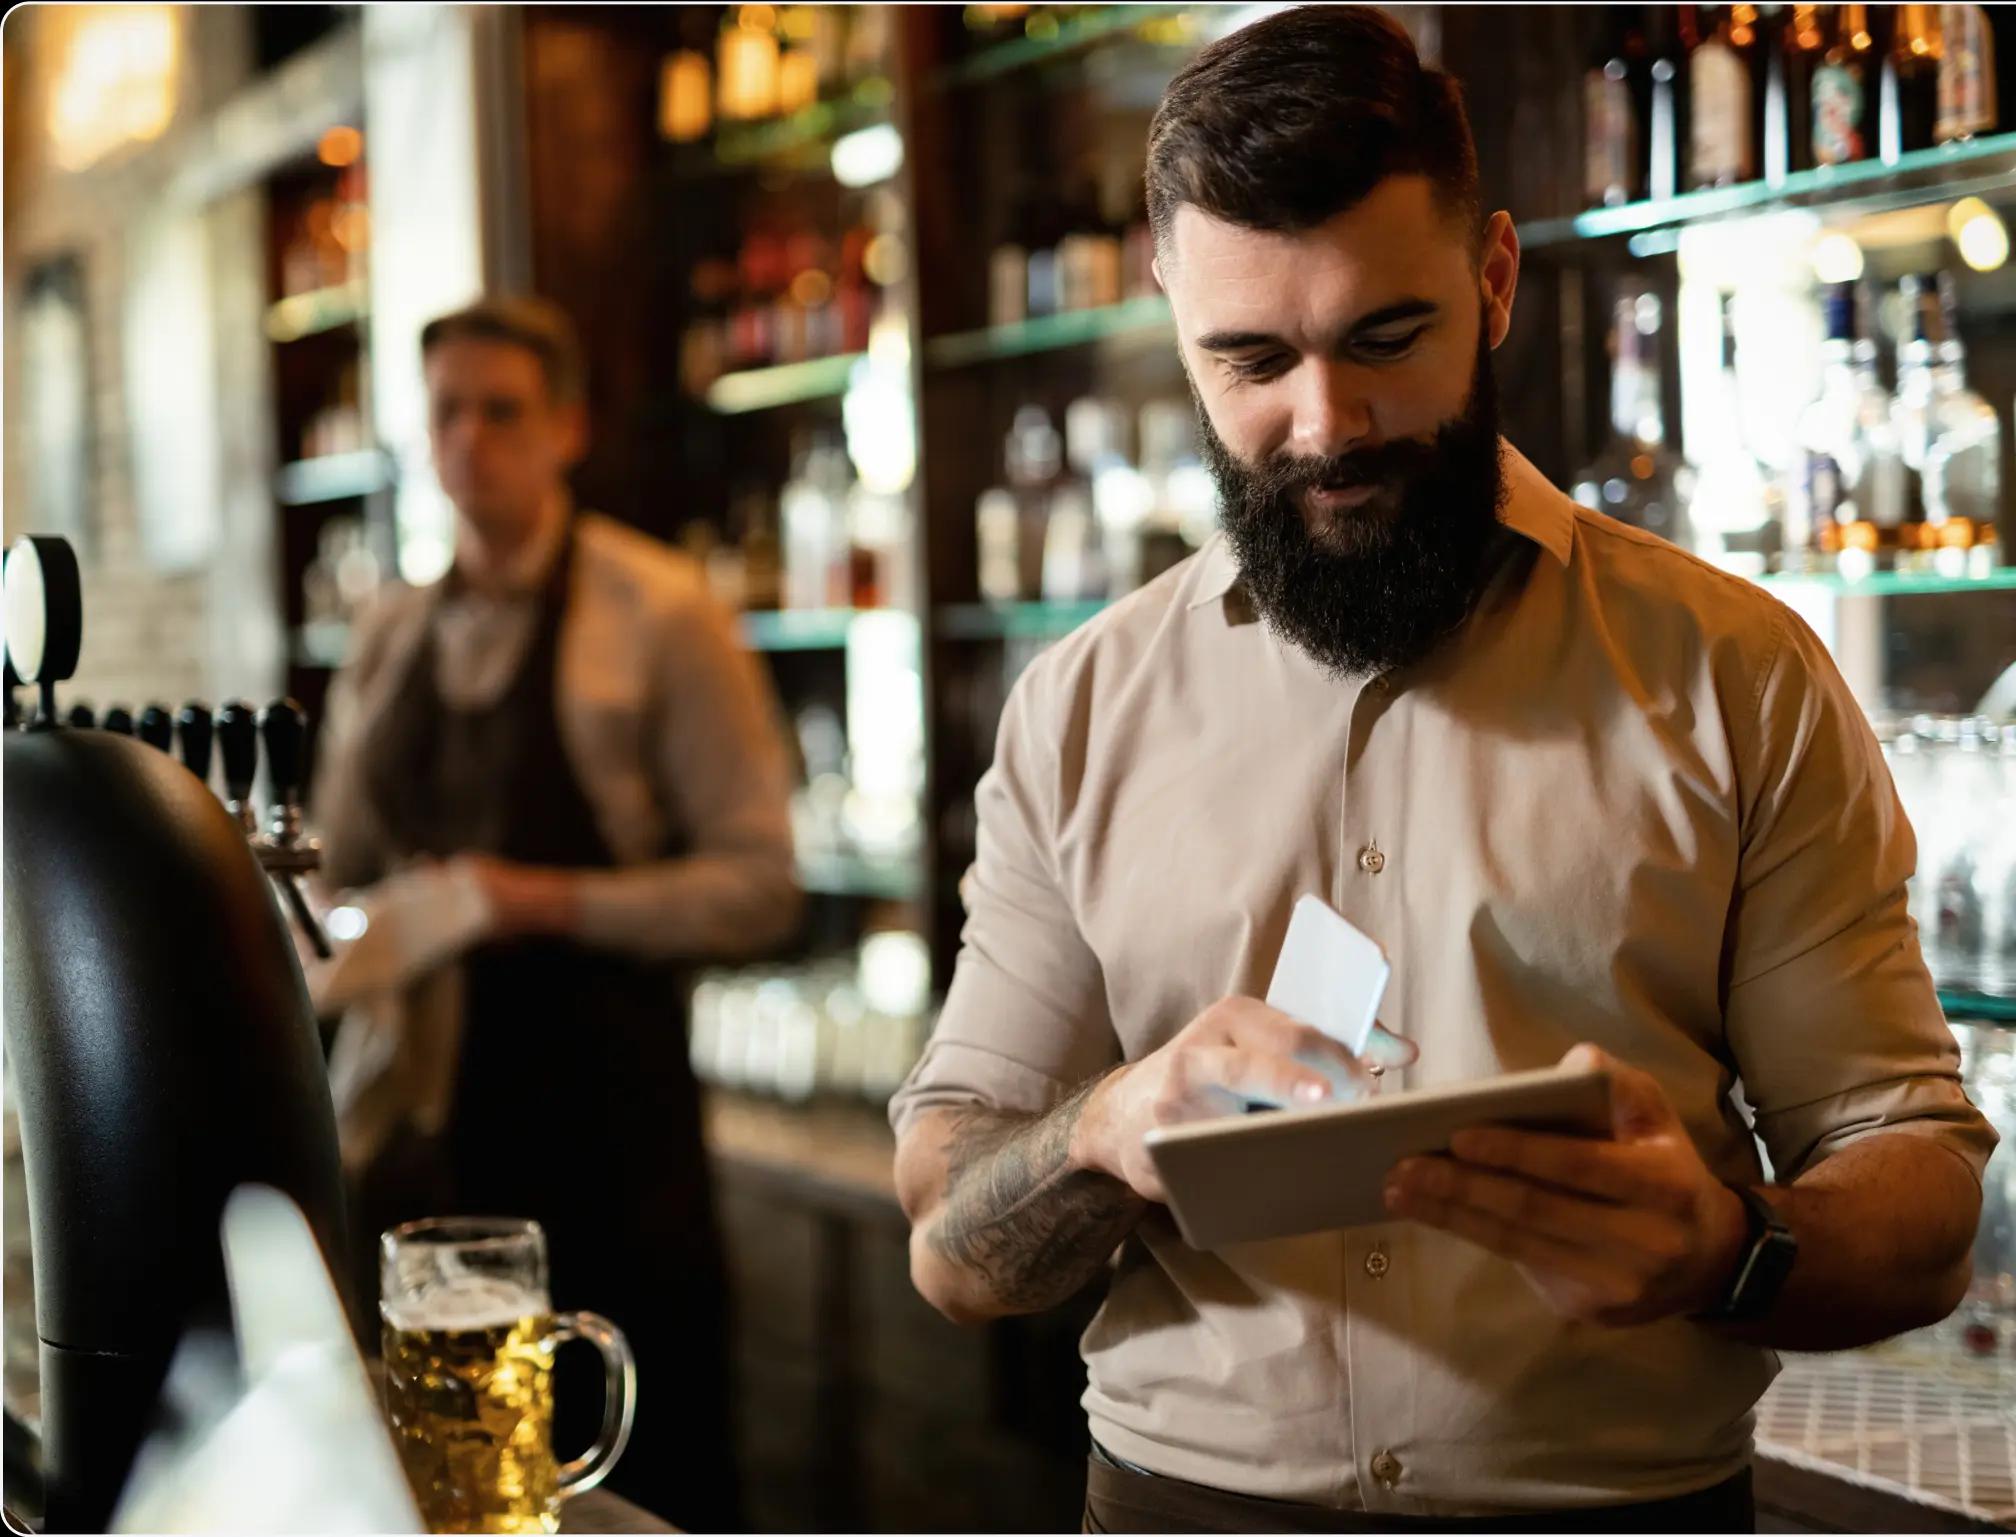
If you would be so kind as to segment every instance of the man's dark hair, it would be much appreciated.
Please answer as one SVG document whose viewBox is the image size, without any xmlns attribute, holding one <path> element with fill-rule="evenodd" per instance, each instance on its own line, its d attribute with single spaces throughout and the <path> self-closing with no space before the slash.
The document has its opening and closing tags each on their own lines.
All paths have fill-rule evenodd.
<svg viewBox="0 0 2016 1537">
<path fill-rule="evenodd" d="M 1445 211 L 1473 233 L 1481 224 L 1476 153 L 1458 83 L 1444 71 L 1424 66 L 1411 39 L 1397 22 L 1375 7 L 1310 5 L 1267 16 L 1204 48 L 1169 84 L 1150 127 L 1145 175 L 1147 208 L 1158 250 L 1166 251 L 1176 211 L 1186 203 L 1220 220 L 1250 229 L 1295 232 L 1315 227 L 1359 202 L 1390 175 L 1419 174 L 1429 178 Z"/>
<path fill-rule="evenodd" d="M 504 343 L 528 350 L 539 361 L 552 401 L 565 404 L 579 403 L 584 396 L 584 370 L 580 346 L 572 323 L 558 305 L 532 296 L 490 296 L 428 322 L 421 332 L 420 347 L 423 361 L 437 345 L 454 340 L 478 340 Z"/>
</svg>

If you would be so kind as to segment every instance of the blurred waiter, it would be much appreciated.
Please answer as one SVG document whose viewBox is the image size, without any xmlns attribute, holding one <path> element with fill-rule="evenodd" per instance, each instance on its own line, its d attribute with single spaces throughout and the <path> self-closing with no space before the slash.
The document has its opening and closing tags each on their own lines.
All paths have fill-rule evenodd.
<svg viewBox="0 0 2016 1537">
<path fill-rule="evenodd" d="M 315 802 L 330 883 L 359 889 L 419 871 L 441 876 L 442 901 L 386 902 L 379 915 L 414 928 L 410 951 L 425 954 L 456 892 L 482 917 L 449 953 L 346 1017 L 332 1066 L 364 1235 L 416 1215 L 451 1212 L 531 1216 L 548 1230 L 555 1307 L 602 1311 L 627 1331 L 639 1361 L 637 1432 L 610 1485 L 685 1529 L 719 1530 L 737 1525 L 722 1267 L 684 1030 L 681 964 L 752 955 L 791 931 L 798 913 L 787 812 L 788 763 L 769 687 L 694 565 L 641 533 L 572 507 L 564 479 L 586 446 L 581 357 L 566 318 L 544 301 L 500 297 L 432 321 L 421 340 L 436 473 L 457 514 L 453 568 L 431 587 L 394 587 L 359 627 L 353 660 L 332 691 Z M 557 1388 L 561 1456 L 586 1445 L 600 1412 L 596 1375 L 566 1351 Z"/>
</svg>

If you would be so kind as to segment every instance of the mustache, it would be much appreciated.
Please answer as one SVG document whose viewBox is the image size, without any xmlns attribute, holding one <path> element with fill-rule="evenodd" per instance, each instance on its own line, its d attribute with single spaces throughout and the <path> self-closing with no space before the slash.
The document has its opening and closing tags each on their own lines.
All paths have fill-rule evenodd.
<svg viewBox="0 0 2016 1537">
<path fill-rule="evenodd" d="M 1393 484 L 1418 479 L 1434 467 L 1441 453 L 1434 440 L 1398 439 L 1338 455 L 1316 456 L 1273 454 L 1251 471 L 1255 492 L 1265 496 L 1289 496 L 1311 489 L 1353 489 Z"/>
</svg>

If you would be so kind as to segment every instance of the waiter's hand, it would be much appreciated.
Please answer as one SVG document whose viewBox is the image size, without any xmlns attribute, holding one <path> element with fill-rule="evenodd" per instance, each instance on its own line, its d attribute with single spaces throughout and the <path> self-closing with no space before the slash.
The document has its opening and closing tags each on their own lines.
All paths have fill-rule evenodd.
<svg viewBox="0 0 2016 1537">
<path fill-rule="evenodd" d="M 1533 1289 L 1563 1316 L 1621 1327 L 1706 1310 L 1722 1300 L 1749 1233 L 1743 1202 L 1705 1166 L 1658 1081 L 1586 1043 L 1568 1052 L 1563 1067 L 1608 1069 L 1612 1084 L 1613 1139 L 1576 1138 L 1498 1127 L 1461 1131 L 1452 1140 L 1452 1155 L 1404 1159 L 1389 1176 L 1385 1197 L 1393 1213 L 1452 1233 L 1516 1263 Z"/>
<path fill-rule="evenodd" d="M 1252 1099 L 1286 1105 L 1314 1103 L 1366 1093 L 1378 1071 L 1410 1064 L 1418 1054 L 1414 1045 L 1376 1026 L 1364 1062 L 1318 1030 L 1251 998 L 1233 997 L 1212 1005 L 1157 1050 L 1108 1074 L 1091 1093 L 1072 1133 L 1072 1161 L 1076 1166 L 1107 1173 L 1151 1201 L 1167 1199 L 1142 1140 L 1151 1128 L 1239 1112 Z"/>
<path fill-rule="evenodd" d="M 572 874 L 566 870 L 522 864 L 483 854 L 456 855 L 457 861 L 474 876 L 483 891 L 492 912 L 491 939 L 544 936 L 563 936 L 573 932 L 576 915 L 576 890 Z"/>
</svg>

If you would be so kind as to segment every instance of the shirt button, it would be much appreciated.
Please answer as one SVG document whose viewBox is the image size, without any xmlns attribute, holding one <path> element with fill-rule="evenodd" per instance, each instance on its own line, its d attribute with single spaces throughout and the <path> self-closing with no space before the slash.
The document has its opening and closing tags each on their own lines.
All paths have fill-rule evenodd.
<svg viewBox="0 0 2016 1537">
<path fill-rule="evenodd" d="M 1374 1249 L 1365 1257 L 1364 1266 L 1367 1275 L 1376 1280 L 1383 1278 L 1389 1271 L 1391 1263 L 1389 1257 L 1383 1249 Z"/>
<path fill-rule="evenodd" d="M 1360 868 L 1368 874 L 1376 875 L 1383 871 L 1386 861 L 1386 855 L 1374 845 L 1369 845 L 1360 851 L 1358 861 Z"/>
<path fill-rule="evenodd" d="M 1375 1455 L 1370 1464 L 1373 1475 L 1380 1483 L 1390 1489 L 1398 1482 L 1403 1470 L 1399 1459 L 1389 1452 L 1382 1450 Z"/>
</svg>

